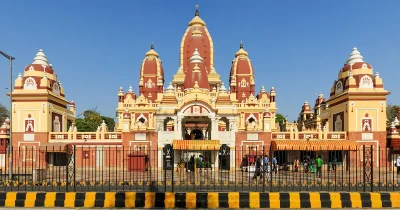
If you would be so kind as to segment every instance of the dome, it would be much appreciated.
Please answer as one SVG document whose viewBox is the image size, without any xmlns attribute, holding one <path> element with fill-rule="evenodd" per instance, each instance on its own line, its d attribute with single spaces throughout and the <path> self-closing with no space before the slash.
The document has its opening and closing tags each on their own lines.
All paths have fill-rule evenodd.
<svg viewBox="0 0 400 210">
<path fill-rule="evenodd" d="M 241 55 L 248 56 L 248 53 L 243 49 L 243 45 L 241 42 L 240 47 L 240 48 L 238 52 L 237 51 L 235 55 L 236 57 Z"/>
<path fill-rule="evenodd" d="M 206 26 L 205 22 L 199 17 L 198 4 L 196 4 L 196 8 L 195 17 L 189 22 L 188 26 Z"/>
<path fill-rule="evenodd" d="M 49 66 L 49 64 L 47 58 L 42 49 L 40 49 L 38 53 L 37 52 L 35 59 L 34 57 L 34 62 L 31 64 L 38 64 L 42 65 Z"/>
<path fill-rule="evenodd" d="M 52 65 L 48 62 L 47 58 L 42 49 L 41 48 L 34 58 L 32 64 L 26 66 L 24 71 L 27 72 L 32 71 L 36 71 L 45 72 L 50 74 L 54 74 L 54 70 L 52 69 Z"/>
<path fill-rule="evenodd" d="M 201 54 L 199 53 L 197 48 L 195 48 L 195 50 L 193 54 L 190 59 L 190 63 L 201 63 L 203 62 L 203 58 L 199 55 Z"/>
<path fill-rule="evenodd" d="M 146 53 L 146 57 L 153 56 L 157 57 L 157 59 L 159 55 L 158 54 L 154 49 L 154 45 L 152 42 L 151 47 L 151 49 Z"/>
<path fill-rule="evenodd" d="M 356 47 L 354 47 L 352 51 L 349 56 L 349 57 L 341 70 L 341 72 L 344 72 L 352 70 L 365 68 L 370 69 L 372 70 L 372 66 L 368 63 L 363 60 L 363 57 Z"/>
</svg>

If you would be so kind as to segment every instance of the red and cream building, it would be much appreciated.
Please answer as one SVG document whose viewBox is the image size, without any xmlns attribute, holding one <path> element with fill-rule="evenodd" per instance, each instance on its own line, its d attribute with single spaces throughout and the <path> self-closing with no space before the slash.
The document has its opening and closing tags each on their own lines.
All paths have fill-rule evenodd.
<svg viewBox="0 0 400 210">
<path fill-rule="evenodd" d="M 260 155 L 264 147 L 266 153 L 273 149 L 282 161 L 290 161 L 295 157 L 293 151 L 315 150 L 355 150 L 362 145 L 386 146 L 386 96 L 390 93 L 383 88 L 383 83 L 378 73 L 373 74 L 371 65 L 365 62 L 356 48 L 355 48 L 333 84 L 328 101 L 320 93 L 313 108 L 308 102 L 303 105 L 299 122 L 281 131 L 275 119 L 277 108 L 277 93 L 273 87 L 268 90 L 262 85 L 256 87 L 255 70 L 250 59 L 250 55 L 241 42 L 236 53 L 232 52 L 233 59 L 228 83 L 223 83 L 219 73 L 229 73 L 217 71 L 214 65 L 214 43 L 206 25 L 196 8 L 195 16 L 188 24 L 180 45 L 179 65 L 170 83 L 166 81 L 161 59 L 153 43 L 137 70 L 139 78 L 138 92 L 134 92 L 131 85 L 125 92 L 121 86 L 118 92 L 118 121 L 114 132 L 109 132 L 106 123 L 101 124 L 96 132 L 79 132 L 74 125 L 76 114 L 74 101 L 66 101 L 64 89 L 42 49 L 38 52 L 32 64 L 28 65 L 15 81 L 11 113 L 13 117 L 13 148 L 36 150 L 47 154 L 41 163 L 51 164 L 58 161 L 54 156 L 75 146 L 77 167 L 88 163 L 92 166 L 120 166 L 124 163 L 129 151 L 155 151 L 150 158 L 153 164 L 162 162 L 163 147 L 170 144 L 174 150 L 175 164 L 182 158 L 203 153 L 210 162 L 215 164 L 219 163 L 220 151 L 230 150 L 226 168 L 232 169 L 239 165 L 243 156 L 254 154 Z M 37 158 L 33 152 L 29 157 L 24 156 L 26 163 L 37 164 Z M 1 139 L 8 139 L 6 133 L 0 133 Z M 7 122 L 0 131 L 6 132 Z M 50 153 L 46 148 L 52 148 Z"/>
</svg>

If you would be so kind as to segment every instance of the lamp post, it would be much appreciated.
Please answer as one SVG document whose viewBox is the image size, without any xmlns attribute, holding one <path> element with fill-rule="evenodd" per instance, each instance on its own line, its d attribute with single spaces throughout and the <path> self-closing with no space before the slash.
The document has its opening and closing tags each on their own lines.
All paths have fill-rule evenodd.
<svg viewBox="0 0 400 210">
<path fill-rule="evenodd" d="M 13 124 L 12 115 L 12 76 L 12 62 L 15 58 L 11 56 L 10 56 L 2 51 L 0 51 L 1 56 L 2 55 L 9 60 L 10 64 L 10 84 L 9 88 L 10 94 L 10 124 L 9 126 L 10 132 L 8 152 L 9 160 L 9 179 L 11 179 L 12 175 L 12 166 L 13 162 L 12 157 L 12 122 Z"/>
</svg>

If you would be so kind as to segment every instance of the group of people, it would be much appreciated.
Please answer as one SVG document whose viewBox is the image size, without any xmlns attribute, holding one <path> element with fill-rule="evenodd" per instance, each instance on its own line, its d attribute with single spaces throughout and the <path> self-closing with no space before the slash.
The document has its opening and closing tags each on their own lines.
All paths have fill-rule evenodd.
<svg viewBox="0 0 400 210">
<path fill-rule="evenodd" d="M 311 158 L 313 157 L 306 156 L 303 161 L 303 168 L 304 173 L 308 173 L 310 171 L 311 173 L 315 173 L 316 171 L 316 176 L 320 178 L 321 178 L 321 170 L 323 163 L 323 161 L 320 154 L 317 159 Z M 300 162 L 298 158 L 296 157 L 293 164 L 294 168 L 294 172 L 299 172 Z M 336 163 L 337 161 L 335 157 L 334 156 L 332 163 L 332 169 L 335 170 L 336 170 Z"/>
<path fill-rule="evenodd" d="M 277 161 L 276 157 L 273 157 L 271 162 L 271 164 L 268 156 L 264 156 L 264 158 L 255 156 L 254 159 L 255 172 L 253 178 L 254 180 L 258 177 L 263 178 L 262 174 L 263 175 L 267 175 L 266 179 L 269 179 L 269 174 L 272 172 L 276 173 L 278 172 L 278 168 Z M 319 178 L 323 177 L 322 176 L 321 171 L 323 165 L 323 161 L 321 157 L 321 155 L 319 155 L 317 159 L 311 158 L 308 156 L 305 157 L 303 161 L 303 165 L 304 173 L 308 173 L 310 170 L 311 174 L 316 172 L 316 176 Z M 293 163 L 293 171 L 295 172 L 299 172 L 300 162 L 298 158 L 295 158 L 294 162 Z M 336 165 L 337 161 L 335 157 L 333 157 L 332 164 L 332 170 L 336 170 Z M 242 163 L 242 166 L 244 166 L 244 163 Z M 246 161 L 245 159 L 244 157 L 244 161 Z M 271 170 L 272 167 L 272 171 Z"/>
<path fill-rule="evenodd" d="M 253 178 L 254 179 L 255 179 L 259 176 L 262 180 L 264 174 L 265 174 L 268 181 L 269 177 L 269 175 L 273 170 L 273 172 L 276 174 L 278 172 L 277 161 L 276 157 L 273 157 L 270 165 L 269 157 L 268 156 L 264 156 L 264 158 L 255 156 L 254 158 L 255 168 L 255 172 Z M 271 172 L 271 167 L 272 165 L 272 170 Z"/>
</svg>

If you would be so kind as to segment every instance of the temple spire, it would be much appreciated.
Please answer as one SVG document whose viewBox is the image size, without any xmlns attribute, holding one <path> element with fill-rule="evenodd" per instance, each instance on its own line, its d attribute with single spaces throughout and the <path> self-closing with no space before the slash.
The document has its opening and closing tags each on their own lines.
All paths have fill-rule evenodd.
<svg viewBox="0 0 400 210">
<path fill-rule="evenodd" d="M 243 45 L 241 40 L 240 43 L 240 49 L 243 49 Z"/>
<path fill-rule="evenodd" d="M 198 10 L 199 4 L 196 4 L 195 7 L 196 7 L 195 16 L 199 16 L 199 11 Z"/>
<path fill-rule="evenodd" d="M 151 45 L 151 49 L 154 49 L 154 43 L 152 41 Z"/>
</svg>

